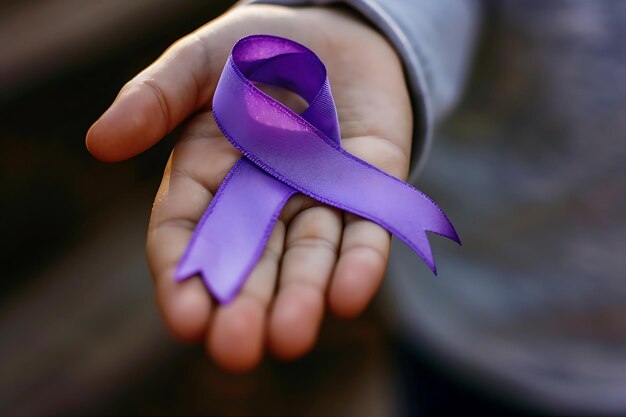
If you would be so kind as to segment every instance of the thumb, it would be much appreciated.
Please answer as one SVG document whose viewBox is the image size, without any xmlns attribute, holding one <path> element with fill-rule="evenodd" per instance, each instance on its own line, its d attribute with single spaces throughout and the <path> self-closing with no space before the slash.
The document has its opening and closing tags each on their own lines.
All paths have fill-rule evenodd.
<svg viewBox="0 0 626 417">
<path fill-rule="evenodd" d="M 160 140 L 193 112 L 204 106 L 209 100 L 215 88 L 215 80 L 218 74 L 214 74 L 213 67 L 206 60 L 208 46 L 205 46 L 200 37 L 192 34 L 176 42 L 158 59 L 124 86 L 111 106 L 90 128 L 86 136 L 86 145 L 90 153 L 99 160 L 106 162 L 115 162 L 127 159 L 148 149 Z"/>
</svg>

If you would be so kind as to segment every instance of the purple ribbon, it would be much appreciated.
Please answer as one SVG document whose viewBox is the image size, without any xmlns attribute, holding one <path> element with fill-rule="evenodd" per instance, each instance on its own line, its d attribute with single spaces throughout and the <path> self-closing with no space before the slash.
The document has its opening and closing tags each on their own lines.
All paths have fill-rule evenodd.
<svg viewBox="0 0 626 417">
<path fill-rule="evenodd" d="M 228 302 L 235 296 L 261 255 L 282 209 L 292 195 L 299 192 L 328 205 L 351 212 L 377 223 L 402 240 L 436 273 L 436 267 L 425 231 L 432 232 L 459 242 L 457 234 L 442 210 L 425 194 L 406 183 L 353 156 L 342 149 L 337 114 L 324 65 L 312 51 L 301 45 L 287 39 L 266 35 L 254 35 L 242 39 L 235 44 L 224 68 L 213 98 L 213 114 L 224 136 L 244 155 L 230 170 L 200 221 L 175 274 L 177 282 L 199 274 L 212 294 L 221 302 Z M 306 111 L 298 115 L 257 88 L 252 81 L 285 88 L 298 94 L 310 104 Z"/>
</svg>

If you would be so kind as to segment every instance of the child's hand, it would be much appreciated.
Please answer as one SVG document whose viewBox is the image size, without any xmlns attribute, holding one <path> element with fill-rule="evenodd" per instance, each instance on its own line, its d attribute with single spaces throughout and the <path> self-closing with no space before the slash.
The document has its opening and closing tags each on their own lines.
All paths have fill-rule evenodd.
<svg viewBox="0 0 626 417">
<path fill-rule="evenodd" d="M 239 39 L 249 34 L 264 33 L 286 37 L 309 46 L 326 64 L 338 111 L 344 149 L 403 180 L 407 176 L 412 132 L 412 112 L 400 60 L 385 38 L 347 10 L 334 8 L 288 8 L 280 6 L 251 5 L 236 8 L 174 44 L 154 63 L 124 86 L 114 103 L 87 133 L 87 146 L 92 154 L 103 161 L 119 161 L 133 156 L 149 148 L 185 119 L 190 118 L 170 157 L 154 204 L 147 240 L 147 253 L 162 316 L 172 333 L 185 340 L 205 340 L 209 352 L 221 366 L 234 370 L 247 370 L 259 362 L 266 342 L 277 357 L 288 359 L 300 357 L 314 346 L 326 303 L 340 317 L 354 317 L 365 308 L 380 284 L 386 267 L 390 243 L 390 235 L 376 224 L 323 205 L 301 195 L 294 196 L 285 208 L 263 255 L 235 300 L 224 307 L 214 302 L 198 277 L 178 284 L 173 279 L 173 273 L 190 239 L 196 224 L 225 176 L 239 155 L 217 128 L 209 108 L 215 86 L 232 45 Z"/>
</svg>

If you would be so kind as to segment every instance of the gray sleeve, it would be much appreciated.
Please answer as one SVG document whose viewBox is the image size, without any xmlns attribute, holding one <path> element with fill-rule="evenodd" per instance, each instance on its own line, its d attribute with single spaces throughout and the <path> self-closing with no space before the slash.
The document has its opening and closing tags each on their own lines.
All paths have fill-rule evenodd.
<svg viewBox="0 0 626 417">
<path fill-rule="evenodd" d="M 342 0 L 347 4 L 354 8 L 375 25 L 385 34 L 403 59 L 411 94 L 414 117 L 414 139 L 411 166 L 412 177 L 418 172 L 427 156 L 430 145 L 433 127 L 453 106 L 461 95 L 465 78 L 479 26 L 480 14 L 478 0 Z M 337 3 L 337 0 L 252 0 L 247 2 L 293 5 L 317 4 L 321 5 Z"/>
</svg>

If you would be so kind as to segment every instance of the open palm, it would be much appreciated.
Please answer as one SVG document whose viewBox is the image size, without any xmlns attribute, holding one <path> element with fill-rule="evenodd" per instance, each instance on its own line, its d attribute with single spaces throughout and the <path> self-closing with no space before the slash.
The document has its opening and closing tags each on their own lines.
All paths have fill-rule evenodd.
<svg viewBox="0 0 626 417">
<path fill-rule="evenodd" d="M 231 370 L 246 370 L 258 364 L 266 344 L 277 357 L 288 359 L 301 356 L 314 346 L 326 304 L 340 317 L 353 317 L 364 309 L 380 284 L 386 267 L 390 243 L 390 235 L 378 225 L 297 194 L 286 205 L 262 256 L 237 297 L 226 306 L 214 303 L 198 276 L 180 284 L 173 280 L 173 274 L 197 223 L 227 173 L 240 155 L 220 133 L 209 110 L 212 95 L 230 48 L 240 38 L 253 33 L 266 33 L 290 38 L 311 48 L 326 64 L 338 111 L 343 147 L 349 152 L 403 180 L 407 175 L 412 131 L 412 115 L 400 60 L 385 39 L 366 23 L 345 10 L 337 8 L 292 8 L 264 5 L 240 6 L 177 42 L 154 63 L 124 86 L 115 102 L 87 133 L 87 146 L 93 155 L 104 161 L 117 161 L 129 158 L 147 149 L 180 123 L 186 120 L 186 125 L 170 157 L 154 204 L 147 240 L 148 263 L 154 279 L 159 307 L 169 330 L 182 339 L 192 341 L 205 340 L 209 352 L 220 365 Z"/>
</svg>

